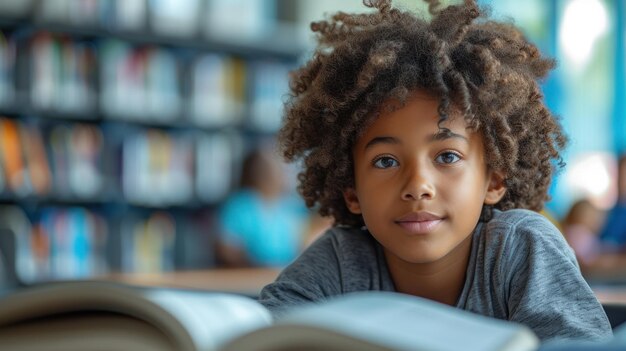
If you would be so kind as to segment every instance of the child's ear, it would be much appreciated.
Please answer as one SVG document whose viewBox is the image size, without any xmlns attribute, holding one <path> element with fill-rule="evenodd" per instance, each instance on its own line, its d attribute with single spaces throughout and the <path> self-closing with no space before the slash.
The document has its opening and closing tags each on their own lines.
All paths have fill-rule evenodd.
<svg viewBox="0 0 626 351">
<path fill-rule="evenodd" d="M 343 195 L 346 205 L 350 212 L 354 214 L 361 214 L 361 210 L 358 198 L 354 189 L 353 188 L 349 188 L 345 190 L 344 189 Z"/>
<path fill-rule="evenodd" d="M 506 192 L 506 187 L 504 183 L 504 176 L 499 172 L 493 171 L 495 172 L 490 172 L 490 179 L 489 184 L 485 198 L 484 204 L 489 205 L 494 205 L 498 203 L 502 199 Z"/>
</svg>

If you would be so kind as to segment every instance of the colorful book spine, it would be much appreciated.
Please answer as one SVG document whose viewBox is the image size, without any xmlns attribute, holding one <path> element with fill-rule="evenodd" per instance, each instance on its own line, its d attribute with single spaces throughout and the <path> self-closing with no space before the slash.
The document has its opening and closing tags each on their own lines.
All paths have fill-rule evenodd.
<svg viewBox="0 0 626 351">
<path fill-rule="evenodd" d="M 15 64 L 15 56 L 16 54 L 14 41 L 0 30 L 0 106 L 5 105 L 10 105 L 14 103 L 15 95 L 15 84 L 14 80 Z"/>
<path fill-rule="evenodd" d="M 10 191 L 16 194 L 24 194 L 27 190 L 27 185 L 25 175 L 25 170 L 23 158 L 23 150 L 20 138 L 19 128 L 17 122 L 13 120 L 5 118 L 0 118 L 0 151 L 2 154 L 3 166 L 4 164 L 6 182 Z"/>
<path fill-rule="evenodd" d="M 150 214 L 146 217 L 127 218 L 122 226 L 122 270 L 129 272 L 156 273 L 173 270 L 175 266 L 175 247 L 177 232 L 177 228 L 175 220 L 168 212 L 158 211 Z"/>
</svg>

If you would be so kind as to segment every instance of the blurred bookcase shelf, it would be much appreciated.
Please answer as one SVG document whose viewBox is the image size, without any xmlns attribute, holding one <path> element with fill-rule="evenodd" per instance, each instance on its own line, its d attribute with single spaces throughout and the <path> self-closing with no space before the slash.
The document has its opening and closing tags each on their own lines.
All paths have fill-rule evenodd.
<svg viewBox="0 0 626 351">
<path fill-rule="evenodd" d="M 305 49 L 301 41 L 292 35 L 288 35 L 291 28 L 285 25 L 271 33 L 266 34 L 259 38 L 230 38 L 203 36 L 197 36 L 184 38 L 176 37 L 169 37 L 163 34 L 152 34 L 148 32 L 137 32 L 110 30 L 99 28 L 79 27 L 75 25 L 68 25 L 53 23 L 33 23 L 25 20 L 21 21 L 12 21 L 0 19 L 0 27 L 9 28 L 28 28 L 19 34 L 25 35 L 38 32 L 46 32 L 58 35 L 70 36 L 77 39 L 88 40 L 114 39 L 138 45 L 152 45 L 177 49 L 187 49 L 197 51 L 219 52 L 254 59 L 262 57 L 273 59 L 293 60 L 299 57 Z"/>
<path fill-rule="evenodd" d="M 216 208 L 238 181 L 240 164 L 245 151 L 275 134 L 280 124 L 283 100 L 288 92 L 287 77 L 305 49 L 290 24 L 278 17 L 280 0 L 187 0 L 183 1 L 113 0 L 0 0 L 0 227 L 2 235 L 15 235 L 18 277 L 26 281 L 90 277 L 117 272 L 156 274 L 167 271 L 212 268 L 214 264 L 213 244 L 217 230 L 214 219 Z"/>
<path fill-rule="evenodd" d="M 6 117 L 23 118 L 21 117 L 28 116 L 33 119 L 50 120 L 58 120 L 94 122 L 101 122 L 102 118 L 100 114 L 97 110 L 74 112 L 66 112 L 50 110 L 38 110 L 29 105 L 19 105 L 16 104 L 12 105 L 0 105 L 0 115 Z"/>
</svg>

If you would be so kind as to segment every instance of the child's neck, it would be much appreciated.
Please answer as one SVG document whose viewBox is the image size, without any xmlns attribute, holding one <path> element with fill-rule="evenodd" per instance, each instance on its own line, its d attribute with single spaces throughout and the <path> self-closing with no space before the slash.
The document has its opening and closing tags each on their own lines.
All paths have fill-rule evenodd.
<svg viewBox="0 0 626 351">
<path fill-rule="evenodd" d="M 451 252 L 441 259 L 435 262 L 423 264 L 410 263 L 402 260 L 393 254 L 385 250 L 385 255 L 388 268 L 395 285 L 396 291 L 426 298 L 443 303 L 448 305 L 455 306 L 462 291 L 464 286 L 469 258 L 471 249 L 472 234 Z"/>
</svg>

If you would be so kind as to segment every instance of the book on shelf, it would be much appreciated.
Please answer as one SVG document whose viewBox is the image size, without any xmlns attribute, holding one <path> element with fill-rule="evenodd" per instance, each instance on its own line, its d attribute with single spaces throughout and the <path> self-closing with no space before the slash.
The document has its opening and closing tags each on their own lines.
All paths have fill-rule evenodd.
<svg viewBox="0 0 626 351">
<path fill-rule="evenodd" d="M 9 105 L 14 103 L 15 93 L 15 85 L 14 76 L 16 53 L 16 46 L 15 41 L 10 34 L 5 33 L 4 30 L 0 30 L 0 106 L 5 104 Z M 3 8 L 0 4 L 0 14 Z"/>
<path fill-rule="evenodd" d="M 24 158 L 23 161 L 25 165 L 24 167 L 28 174 L 27 178 L 30 184 L 31 192 L 39 196 L 43 196 L 49 194 L 52 186 L 52 176 L 46 153 L 43 137 L 40 129 L 33 125 L 21 124 L 19 128 L 19 134 L 22 144 Z"/>
<path fill-rule="evenodd" d="M 0 205 L 0 230 L 2 237 L 0 241 L 0 251 L 12 258 L 6 262 L 6 270 L 16 277 L 16 279 L 26 284 L 54 279 L 75 279 L 101 275 L 107 273 L 109 269 L 106 255 L 108 235 L 108 222 L 98 213 L 82 207 L 44 207 L 40 210 L 38 219 L 31 221 L 26 211 L 16 205 Z M 6 283 L 0 280 L 0 286 Z"/>
<path fill-rule="evenodd" d="M 0 116 L 0 174 L 0 192 L 4 191 L 19 196 L 26 196 L 30 195 L 43 196 L 48 195 L 51 189 L 52 177 L 41 130 L 31 123 Z"/>
<path fill-rule="evenodd" d="M 235 165 L 242 165 L 244 142 L 241 137 L 235 133 L 221 132 L 223 133 L 205 134 L 199 137 L 196 141 L 196 146 L 195 161 L 196 167 L 195 186 L 196 194 L 201 201 L 210 203 L 219 201 L 225 199 L 228 194 L 234 187 L 234 180 L 237 179 Z"/>
<path fill-rule="evenodd" d="M 55 35 L 45 32 L 40 32 L 34 36 L 29 45 L 31 81 L 30 90 L 30 102 L 35 109 L 42 110 L 76 113 L 92 112 L 96 105 L 94 90 L 95 76 L 93 69 L 95 65 L 96 54 L 91 44 L 76 39 L 70 40 L 61 35 Z"/>
<path fill-rule="evenodd" d="M 122 146 L 122 174 L 121 179 L 124 198 L 131 203 L 157 206 L 178 205 L 183 205 L 193 200 L 194 182 L 193 183 L 194 173 L 193 165 L 194 159 L 194 143 L 192 137 L 185 133 L 170 133 L 157 129 L 152 129 L 127 136 Z"/>
<path fill-rule="evenodd" d="M 202 13 L 201 9 L 203 5 L 200 0 L 188 0 L 184 2 L 173 0 L 150 1 L 147 9 L 150 16 L 150 21 L 151 29 L 156 33 L 163 35 L 174 37 L 193 37 L 198 31 L 198 27 L 202 19 Z"/>
<path fill-rule="evenodd" d="M 280 127 L 283 114 L 283 103 L 287 97 L 285 94 L 289 87 L 288 78 L 291 67 L 285 63 L 266 61 L 259 61 L 250 65 L 252 80 L 251 88 L 252 94 L 251 101 L 251 111 L 250 122 L 257 130 L 268 132 L 276 132 Z"/>
<path fill-rule="evenodd" d="M 277 1 L 255 0 L 211 0 L 206 2 L 202 19 L 201 29 L 205 37 L 210 38 L 227 38 L 230 42 L 247 41 L 253 41 L 263 37 L 268 38 L 273 34 L 273 30 L 278 26 L 279 22 L 278 14 L 279 12 Z"/>
<path fill-rule="evenodd" d="M 23 149 L 19 134 L 19 125 L 13 120 L 5 118 L 0 118 L 0 160 L 2 161 L 6 179 L 5 178 L 6 188 L 15 193 L 25 193 L 27 186 L 25 176 L 25 172 L 23 160 Z"/>
<path fill-rule="evenodd" d="M 196 351 L 295 350 L 363 350 L 536 350 L 539 346 L 539 339 L 527 327 L 511 322 L 493 319 L 417 297 L 391 292 L 366 292 L 343 295 L 319 304 L 311 304 L 295 308 L 282 318 L 274 322 L 268 310 L 252 298 L 228 293 L 125 285 L 109 281 L 66 281 L 36 285 L 17 290 L 0 298 L 0 345 L 14 351 L 37 350 L 182 350 Z"/>
<path fill-rule="evenodd" d="M 196 125 L 204 127 L 215 127 L 234 126 L 239 124 L 245 115 L 246 85 L 246 62 L 228 55 L 213 53 L 205 53 L 194 60 L 192 66 L 190 98 L 188 102 L 190 109 L 191 118 Z"/>
<path fill-rule="evenodd" d="M 151 213 L 148 217 L 134 215 L 128 216 L 122 221 L 121 230 L 121 251 L 120 249 L 122 267 L 123 271 L 130 272 L 153 273 L 173 271 L 175 267 L 175 246 L 177 230 L 177 224 L 175 218 L 169 213 L 165 211 L 156 211 Z"/>
</svg>

